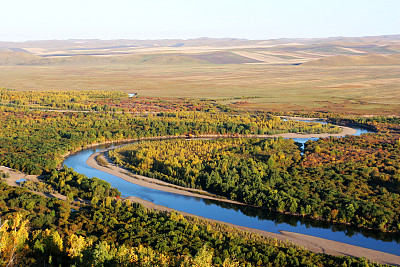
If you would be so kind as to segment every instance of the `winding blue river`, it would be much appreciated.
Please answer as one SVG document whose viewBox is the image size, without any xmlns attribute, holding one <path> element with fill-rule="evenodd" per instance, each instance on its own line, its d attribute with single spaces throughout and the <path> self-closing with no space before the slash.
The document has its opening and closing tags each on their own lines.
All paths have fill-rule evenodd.
<svg viewBox="0 0 400 267">
<path fill-rule="evenodd" d="M 123 195 L 137 197 L 166 207 L 212 219 L 267 231 L 277 233 L 281 230 L 305 234 L 359 246 L 398 255 L 400 256 L 400 236 L 391 234 L 379 233 L 375 231 L 356 229 L 345 225 L 314 221 L 267 211 L 259 208 L 254 208 L 208 200 L 155 190 L 130 183 L 116 176 L 100 171 L 88 166 L 86 162 L 90 155 L 113 145 L 103 146 L 86 149 L 70 156 L 63 162 L 66 166 L 71 167 L 76 171 L 90 177 L 97 177 L 106 181 L 119 190 Z M 296 138 L 294 140 L 303 144 L 310 139 Z M 356 135 L 369 132 L 368 130 L 358 129 Z"/>
</svg>

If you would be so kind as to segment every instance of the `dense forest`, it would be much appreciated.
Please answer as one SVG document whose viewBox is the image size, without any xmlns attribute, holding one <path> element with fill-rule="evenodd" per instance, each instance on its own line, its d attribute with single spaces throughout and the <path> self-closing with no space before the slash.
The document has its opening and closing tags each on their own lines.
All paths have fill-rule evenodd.
<svg viewBox="0 0 400 267">
<path fill-rule="evenodd" d="M 60 170 L 55 170 L 49 175 L 44 178 L 44 180 L 48 185 L 53 187 L 59 192 L 67 196 L 68 200 L 72 200 L 78 197 L 82 199 L 89 200 L 94 204 L 96 204 L 102 199 L 108 197 L 112 197 L 112 198 L 121 196 L 121 194 L 116 188 L 112 188 L 110 184 L 102 180 L 95 177 L 89 179 L 89 178 L 84 175 L 78 173 L 69 168 L 64 167 Z"/>
<path fill-rule="evenodd" d="M 96 204 L 85 205 L 77 210 L 71 210 L 70 205 L 66 202 L 33 194 L 22 188 L 9 187 L 4 183 L 0 183 L 0 212 L 5 223 L 0 230 L 0 239 L 5 246 L 0 246 L 0 266 L 4 266 L 12 260 L 14 264 L 21 266 L 73 266 L 227 266 L 379 266 L 362 259 L 316 254 L 290 244 L 248 233 L 221 224 L 208 222 L 174 213 L 168 213 L 149 210 L 138 204 L 109 197 L 104 198 Z M 79 175 L 66 168 L 65 172 L 75 178 Z M 85 193 L 84 188 L 76 190 L 81 194 Z"/>
<path fill-rule="evenodd" d="M 62 156 L 90 144 L 111 141 L 161 136 L 166 136 L 210 134 L 231 134 L 236 135 L 259 134 L 274 134 L 290 132 L 313 133 L 330 132 L 334 133 L 341 130 L 337 127 L 330 125 L 324 125 L 294 121 L 284 121 L 279 118 L 265 114 L 256 115 L 244 113 L 208 112 L 198 111 L 161 112 L 143 115 L 131 113 L 127 114 L 111 112 L 60 112 L 36 110 L 31 110 L 26 107 L 19 108 L 0 106 L 0 164 L 31 174 L 40 174 L 44 172 L 50 172 L 62 162 Z M 51 98 L 57 103 L 58 97 Z"/>
<path fill-rule="evenodd" d="M 182 186 L 203 189 L 222 196 L 248 204 L 267 208 L 272 210 L 338 222 L 353 224 L 362 227 L 378 229 L 382 231 L 396 232 L 400 231 L 400 135 L 370 134 L 361 136 L 351 136 L 343 138 L 327 138 L 307 143 L 304 155 L 300 155 L 300 150 L 292 139 L 286 140 L 282 138 L 272 139 L 248 139 L 147 141 L 125 146 L 109 152 L 109 156 L 119 165 L 126 167 L 134 172 L 156 178 Z"/>
<path fill-rule="evenodd" d="M 133 94 L 130 98 L 128 94 L 116 91 L 22 91 L 17 91 L 4 88 L 0 88 L 0 105 L 11 107 L 27 107 L 31 109 L 52 110 L 87 111 L 102 112 L 144 113 L 188 111 L 197 111 L 214 112 L 220 110 L 227 111 L 232 109 L 228 107 L 217 103 L 217 102 L 232 99 L 242 99 L 243 97 L 237 97 L 211 100 L 205 99 L 171 98 L 165 98 L 144 97 Z M 245 97 L 247 98 L 255 98 L 253 97 Z"/>
<path fill-rule="evenodd" d="M 150 139 L 156 137 L 192 137 L 198 135 L 224 135 L 236 138 L 219 140 L 192 140 L 144 141 L 110 153 L 115 161 L 138 172 L 184 186 L 203 189 L 231 199 L 272 210 L 377 229 L 389 232 L 399 231 L 399 137 L 395 132 L 397 122 L 374 118 L 367 122 L 335 117 L 336 123 L 347 124 L 352 123 L 382 125 L 374 128 L 385 133 L 342 138 L 329 138 L 307 143 L 303 154 L 295 142 L 281 138 L 269 139 L 243 139 L 242 136 L 288 133 L 336 133 L 341 131 L 335 126 L 281 119 L 264 112 L 246 112 L 233 110 L 212 100 L 129 97 L 123 93 L 107 91 L 20 92 L 2 88 L 0 92 L 0 164 L 30 174 L 42 175 L 39 182 L 25 181 L 21 187 L 10 187 L 5 182 L 10 177 L 9 173 L 0 173 L 0 266 L 12 265 L 23 266 L 254 266 L 378 266 L 363 259 L 317 254 L 290 244 L 247 233 L 219 224 L 171 213 L 149 210 L 138 204 L 122 199 L 118 190 L 98 178 L 89 178 L 61 165 L 64 157 L 88 145 L 113 141 Z M 49 197 L 55 194 L 62 194 L 67 201 Z"/>
</svg>

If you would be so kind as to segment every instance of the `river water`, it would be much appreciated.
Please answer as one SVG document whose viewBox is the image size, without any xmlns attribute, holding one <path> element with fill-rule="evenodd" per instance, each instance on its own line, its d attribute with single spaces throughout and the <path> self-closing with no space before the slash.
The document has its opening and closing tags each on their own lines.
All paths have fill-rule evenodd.
<svg viewBox="0 0 400 267">
<path fill-rule="evenodd" d="M 71 167 L 76 171 L 90 177 L 97 177 L 106 181 L 116 188 L 125 196 L 133 196 L 164 206 L 177 210 L 216 220 L 222 221 L 242 226 L 249 227 L 276 233 L 280 231 L 287 231 L 310 235 L 359 246 L 398 255 L 400 256 L 400 235 L 387 234 L 369 230 L 362 230 L 340 224 L 335 224 L 324 222 L 320 222 L 302 218 L 272 212 L 259 208 L 255 208 L 192 197 L 166 192 L 144 187 L 130 183 L 116 176 L 100 171 L 88 166 L 86 162 L 90 155 L 113 145 L 103 145 L 97 147 L 85 149 L 67 158 L 64 162 L 66 166 Z M 357 128 L 356 136 L 370 131 L 365 129 Z M 300 138 L 295 138 L 294 140 L 303 144 L 310 139 Z"/>
</svg>

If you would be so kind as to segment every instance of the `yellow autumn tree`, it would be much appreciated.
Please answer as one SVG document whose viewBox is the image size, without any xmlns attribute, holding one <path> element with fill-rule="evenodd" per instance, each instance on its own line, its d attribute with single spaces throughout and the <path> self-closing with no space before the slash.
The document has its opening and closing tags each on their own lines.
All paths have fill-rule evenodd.
<svg viewBox="0 0 400 267">
<path fill-rule="evenodd" d="M 223 263 L 222 266 L 223 267 L 239 267 L 240 263 L 239 262 L 229 258 L 226 258 Z"/>
<path fill-rule="evenodd" d="M 67 246 L 66 251 L 69 257 L 74 258 L 80 258 L 83 256 L 82 253 L 85 248 L 89 245 L 91 245 L 89 241 L 88 243 L 83 236 L 78 236 L 74 234 L 73 234 L 67 238 Z"/>
<path fill-rule="evenodd" d="M 194 267 L 211 267 L 212 265 L 213 252 L 209 250 L 208 249 L 206 245 L 205 245 L 198 251 L 193 260 L 192 265 Z"/>
<path fill-rule="evenodd" d="M 16 254 L 18 250 L 22 245 L 26 239 L 28 235 L 27 225 L 28 221 L 23 219 L 22 214 L 18 213 L 11 220 L 7 220 L 3 223 L 0 222 L 0 266 L 11 266 L 15 264 Z"/>
</svg>

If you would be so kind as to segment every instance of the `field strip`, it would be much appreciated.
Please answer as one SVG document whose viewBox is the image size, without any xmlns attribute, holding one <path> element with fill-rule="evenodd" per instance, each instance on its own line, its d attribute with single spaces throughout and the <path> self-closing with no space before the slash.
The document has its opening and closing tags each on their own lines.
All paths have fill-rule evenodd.
<svg viewBox="0 0 400 267">
<path fill-rule="evenodd" d="M 267 63 L 286 63 L 289 61 L 287 60 L 282 59 L 272 56 L 263 55 L 258 53 L 243 51 L 231 51 L 234 53 L 240 56 L 246 57 L 252 59 L 260 61 Z"/>
<path fill-rule="evenodd" d="M 340 48 L 348 51 L 351 52 L 359 54 L 366 54 L 366 52 L 358 50 L 351 48 L 344 47 L 340 47 Z"/>
</svg>

